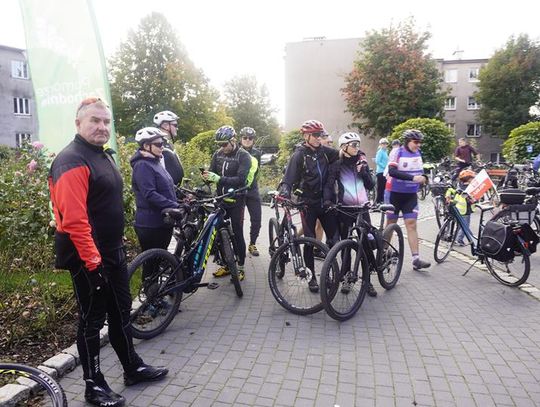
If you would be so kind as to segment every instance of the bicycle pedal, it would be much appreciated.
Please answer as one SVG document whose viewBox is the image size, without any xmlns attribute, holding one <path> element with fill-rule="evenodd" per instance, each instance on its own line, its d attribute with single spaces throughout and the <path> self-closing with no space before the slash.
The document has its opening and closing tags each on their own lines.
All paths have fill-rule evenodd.
<svg viewBox="0 0 540 407">
<path fill-rule="evenodd" d="M 201 283 L 204 284 L 206 286 L 207 286 L 208 289 L 213 290 L 218 288 L 219 286 L 219 284 L 215 282 L 211 282 L 209 283 Z"/>
</svg>

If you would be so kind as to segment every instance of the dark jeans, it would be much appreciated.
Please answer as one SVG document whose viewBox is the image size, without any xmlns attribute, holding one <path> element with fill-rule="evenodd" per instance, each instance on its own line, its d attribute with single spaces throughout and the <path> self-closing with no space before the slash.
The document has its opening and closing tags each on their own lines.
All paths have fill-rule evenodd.
<svg viewBox="0 0 540 407">
<path fill-rule="evenodd" d="M 381 173 L 377 173 L 376 175 L 377 181 L 377 188 L 376 203 L 383 203 L 384 201 L 384 193 L 386 182 L 387 181 L 385 176 Z"/>
<path fill-rule="evenodd" d="M 262 216 L 261 201 L 259 191 L 257 187 L 249 190 L 246 196 L 246 206 L 248 210 L 250 217 L 250 244 L 255 244 L 259 235 L 261 227 L 261 214 Z"/>
<path fill-rule="evenodd" d="M 234 245 L 238 259 L 238 262 L 240 266 L 244 265 L 246 254 L 246 245 L 243 231 L 244 213 L 245 203 L 244 198 L 237 198 L 237 202 L 232 206 L 226 208 L 227 215 L 230 219 L 235 241 L 235 245 Z"/>
<path fill-rule="evenodd" d="M 142 250 L 145 251 L 154 248 L 161 248 L 167 250 L 170 243 L 173 231 L 173 228 L 156 228 L 134 227 Z M 155 263 L 147 261 L 143 266 L 143 281 L 147 278 L 152 275 L 157 266 Z"/>
<path fill-rule="evenodd" d="M 99 333 L 107 319 L 110 342 L 118 357 L 125 371 L 131 371 L 142 364 L 142 360 L 135 351 L 129 323 L 131 304 L 125 252 L 124 247 L 107 253 L 101 253 L 102 257 L 103 273 L 108 280 L 108 285 L 97 292 L 93 292 L 88 276 L 88 272 L 81 262 L 79 267 L 70 270 L 76 299 L 79 307 L 79 323 L 77 337 L 77 346 L 83 371 L 83 378 L 101 381 L 103 377 L 100 368 L 99 354 L 100 350 L 100 340 Z"/>
<path fill-rule="evenodd" d="M 316 238 L 315 230 L 317 219 L 320 221 L 326 235 L 327 241 L 327 245 L 331 247 L 335 242 L 337 230 L 337 224 L 335 214 L 326 211 L 324 208 L 316 206 L 308 206 L 305 210 L 301 212 L 301 217 L 304 234 L 307 237 Z M 306 246 L 304 254 L 306 265 L 310 270 L 314 271 L 313 246 Z"/>
</svg>

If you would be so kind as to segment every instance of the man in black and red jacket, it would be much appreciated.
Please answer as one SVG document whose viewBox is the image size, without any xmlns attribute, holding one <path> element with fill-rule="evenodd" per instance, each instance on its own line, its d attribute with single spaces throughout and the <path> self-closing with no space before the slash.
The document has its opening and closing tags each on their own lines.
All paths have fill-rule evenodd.
<svg viewBox="0 0 540 407">
<path fill-rule="evenodd" d="M 86 384 L 85 398 L 89 403 L 99 406 L 121 406 L 125 404 L 125 399 L 111 390 L 101 372 L 99 359 L 100 343 L 99 333 L 107 317 L 110 341 L 123 366 L 125 385 L 131 385 L 140 382 L 158 380 L 168 373 L 167 369 L 145 365 L 134 349 L 129 322 L 131 303 L 123 238 L 124 225 L 123 188 L 122 178 L 110 153 L 104 146 L 110 137 L 111 113 L 106 104 L 98 98 L 89 98 L 82 101 L 77 111 L 75 123 L 78 133 L 72 142 L 59 153 L 52 164 L 48 181 L 57 229 L 55 234 L 56 268 L 70 270 L 79 309 L 79 327 L 77 337 L 77 345 Z"/>
</svg>

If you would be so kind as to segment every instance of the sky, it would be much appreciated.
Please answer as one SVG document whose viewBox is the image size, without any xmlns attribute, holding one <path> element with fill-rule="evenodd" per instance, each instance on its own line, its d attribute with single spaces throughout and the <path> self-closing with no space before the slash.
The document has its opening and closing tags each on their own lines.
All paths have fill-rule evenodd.
<svg viewBox="0 0 540 407">
<path fill-rule="evenodd" d="M 301 41 L 309 37 L 344 38 L 361 38 L 369 31 L 387 28 L 413 16 L 419 30 L 429 31 L 432 35 L 428 43 L 431 54 L 434 58 L 455 59 L 453 53 L 457 50 L 463 51 L 462 58 L 487 58 L 504 45 L 510 36 L 526 33 L 533 39 L 540 40 L 540 0 L 516 0 L 512 2 L 489 2 L 458 0 L 442 2 L 430 0 L 387 0 L 383 1 L 341 0 L 326 1 L 316 0 L 193 0 L 189 1 L 181 0 L 92 0 L 106 57 L 113 56 L 121 42 L 126 40 L 129 30 L 136 30 L 141 19 L 154 11 L 164 14 L 174 28 L 195 65 L 202 70 L 216 88 L 222 89 L 225 82 L 238 75 L 252 74 L 268 88 L 272 106 L 277 109 L 277 116 L 281 123 L 284 117 L 284 49 L 286 43 Z M 0 44 L 25 49 L 25 42 L 20 9 L 17 0 L 1 0 Z M 45 0 L 56 6 L 60 1 Z"/>
</svg>

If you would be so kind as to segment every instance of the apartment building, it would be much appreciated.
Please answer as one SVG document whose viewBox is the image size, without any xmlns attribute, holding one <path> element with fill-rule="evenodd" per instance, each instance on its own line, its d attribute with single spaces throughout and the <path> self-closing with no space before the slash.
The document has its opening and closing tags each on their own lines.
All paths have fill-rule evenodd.
<svg viewBox="0 0 540 407">
<path fill-rule="evenodd" d="M 18 147 L 25 141 L 37 140 L 38 123 L 35 106 L 35 100 L 26 57 L 24 50 L 0 45 L 0 144 L 6 145 L 12 147 Z"/>
<path fill-rule="evenodd" d="M 361 38 L 328 40 L 324 38 L 314 38 L 299 42 L 287 43 L 285 47 L 285 130 L 289 131 L 298 128 L 303 121 L 309 119 L 317 119 L 322 121 L 335 140 L 341 133 L 351 130 L 350 125 L 353 121 L 351 114 L 346 112 L 347 107 L 341 91 L 345 84 L 344 78 L 350 72 L 361 48 Z M 496 161 L 499 157 L 501 149 L 501 140 L 485 133 L 480 125 L 476 116 L 480 107 L 474 97 L 480 68 L 487 63 L 488 59 L 477 59 L 461 60 L 436 60 L 443 75 L 443 87 L 450 92 L 445 104 L 445 122 L 453 131 L 456 138 L 466 137 L 477 147 L 484 160 Z M 362 144 L 362 148 L 370 157 L 374 157 L 377 147 L 377 140 L 366 138 Z"/>
</svg>

